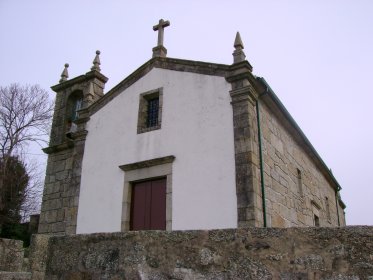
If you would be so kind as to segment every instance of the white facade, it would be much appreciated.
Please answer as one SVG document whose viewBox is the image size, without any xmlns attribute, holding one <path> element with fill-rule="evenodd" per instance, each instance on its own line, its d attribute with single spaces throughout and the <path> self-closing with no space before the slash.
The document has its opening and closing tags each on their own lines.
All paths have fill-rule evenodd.
<svg viewBox="0 0 373 280">
<path fill-rule="evenodd" d="M 231 99 L 229 95 L 232 86 L 222 77 L 154 68 L 91 116 L 87 126 L 88 134 L 86 140 L 82 168 L 81 183 L 76 233 L 111 232 L 121 231 L 123 191 L 126 174 L 118 166 L 172 155 L 176 158 L 172 164 L 172 230 L 233 228 L 237 228 L 237 199 L 236 194 L 233 127 Z M 139 94 L 159 88 L 163 88 L 163 104 L 161 129 L 139 134 L 137 132 L 139 101 Z"/>
</svg>

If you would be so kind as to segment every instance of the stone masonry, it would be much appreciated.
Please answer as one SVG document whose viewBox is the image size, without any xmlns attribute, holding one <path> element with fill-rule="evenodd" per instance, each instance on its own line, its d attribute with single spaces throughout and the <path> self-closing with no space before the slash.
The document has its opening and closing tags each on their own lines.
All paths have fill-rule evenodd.
<svg viewBox="0 0 373 280">
<path fill-rule="evenodd" d="M 61 236 L 35 235 L 32 242 L 31 265 L 34 280 L 57 280 L 72 279 L 76 280 L 101 279 L 267 279 L 286 279 L 315 280 L 324 279 L 335 280 L 340 279 L 369 280 L 373 279 L 373 227 L 345 227 L 343 228 L 249 228 L 203 231 L 151 231 Z"/>
<path fill-rule="evenodd" d="M 48 158 L 43 198 L 38 233 L 74 234 L 76 231 L 76 227 L 81 175 L 81 167 L 83 158 L 86 134 L 85 125 L 89 118 L 86 112 L 86 108 L 103 96 L 104 85 L 108 79 L 104 75 L 100 73 L 99 51 L 97 51 L 93 64 L 92 70 L 84 75 L 79 76 L 71 80 L 67 80 L 68 76 L 67 70 L 68 64 L 66 64 L 59 84 L 51 87 L 57 94 L 55 104 L 55 109 L 49 146 L 43 150 L 48 154 Z M 72 102 L 81 97 L 82 107 L 78 112 L 79 116 L 74 122 L 77 128 L 69 137 L 65 136 L 69 129 L 68 125 L 69 117 L 76 104 Z"/>
<path fill-rule="evenodd" d="M 225 78 L 232 86 L 230 93 L 232 100 L 234 132 L 238 227 L 253 226 L 285 227 L 296 226 L 345 226 L 344 211 L 345 206 L 338 193 L 340 187 L 335 179 L 303 133 L 263 78 L 255 77 L 252 73 L 252 67 L 245 57 L 243 46 L 239 33 L 237 33 L 234 45 L 233 62 L 226 74 Z M 264 155 L 260 163 L 260 154 Z M 264 219 L 265 212 L 266 225 Z"/>
<path fill-rule="evenodd" d="M 7 239 L 0 238 L 0 279 L 5 280 L 24 280 L 31 279 L 31 274 L 29 270 L 27 259 L 24 258 L 23 242 L 19 240 L 15 240 Z"/>
<path fill-rule="evenodd" d="M 257 131 L 256 125 L 255 102 L 257 98 L 257 94 L 249 80 L 252 75 L 251 73 L 252 67 L 246 60 L 232 65 L 226 77 L 227 81 L 232 84 L 232 89 L 230 93 L 232 99 L 234 132 L 236 183 L 238 227 L 253 226 L 258 226 L 262 225 L 260 197 L 259 185 L 260 179 L 258 176 L 258 147 L 255 143 L 254 139 Z"/>
<path fill-rule="evenodd" d="M 293 135 L 297 135 L 283 124 L 287 122 L 280 115 L 276 116 L 263 101 L 261 108 L 262 136 L 264 160 L 264 177 L 266 196 L 267 215 L 270 226 L 277 227 L 304 226 L 312 225 L 315 212 L 316 210 L 319 217 L 321 226 L 332 226 L 345 225 L 342 205 L 336 205 L 336 192 L 335 188 L 326 178 L 322 173 L 319 167 L 308 153 L 306 148 L 302 147 L 302 143 Z M 340 222 L 338 223 L 338 213 Z M 339 209 L 337 214 L 337 206 Z"/>
</svg>

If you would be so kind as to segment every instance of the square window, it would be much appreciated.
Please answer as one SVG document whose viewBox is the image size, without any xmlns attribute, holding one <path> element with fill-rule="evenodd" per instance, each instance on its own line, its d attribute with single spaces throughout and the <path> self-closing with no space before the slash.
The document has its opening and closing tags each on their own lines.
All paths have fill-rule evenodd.
<svg viewBox="0 0 373 280">
<path fill-rule="evenodd" d="M 150 91 L 140 94 L 138 119 L 137 134 L 142 133 L 154 130 L 161 129 L 162 108 L 163 100 L 163 95 L 162 88 L 154 90 Z"/>
</svg>

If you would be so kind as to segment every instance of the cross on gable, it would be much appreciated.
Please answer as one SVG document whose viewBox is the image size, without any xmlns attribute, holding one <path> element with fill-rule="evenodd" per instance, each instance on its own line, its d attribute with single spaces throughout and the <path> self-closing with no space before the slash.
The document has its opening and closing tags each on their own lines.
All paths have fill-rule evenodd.
<svg viewBox="0 0 373 280">
<path fill-rule="evenodd" d="M 160 19 L 158 24 L 154 26 L 153 25 L 153 30 L 156 31 L 158 30 L 158 42 L 157 46 L 163 46 L 164 32 L 164 28 L 170 25 L 170 23 L 167 19 L 167 21 L 165 21 L 162 19 Z"/>
</svg>

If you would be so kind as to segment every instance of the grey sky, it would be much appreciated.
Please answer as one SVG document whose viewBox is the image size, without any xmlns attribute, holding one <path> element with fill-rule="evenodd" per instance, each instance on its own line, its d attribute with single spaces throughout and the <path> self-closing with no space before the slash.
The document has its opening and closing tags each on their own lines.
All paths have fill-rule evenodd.
<svg viewBox="0 0 373 280">
<path fill-rule="evenodd" d="M 169 57 L 232 64 L 233 43 L 236 31 L 240 31 L 247 57 L 254 68 L 254 74 L 264 77 L 292 115 L 331 170 L 342 187 L 342 197 L 347 205 L 347 224 L 373 224 L 373 192 L 371 176 L 373 172 L 371 161 L 373 157 L 372 145 L 373 141 L 372 114 L 373 91 L 370 86 L 373 74 L 373 1 L 354 0 L 281 1 L 219 1 L 215 0 L 195 1 L 101 1 L 95 0 L 35 1 L 0 0 L 0 86 L 6 86 L 13 82 L 39 84 L 46 89 L 58 82 L 65 62 L 70 63 L 69 78 L 88 72 L 97 49 L 101 51 L 101 72 L 110 78 L 106 86 L 106 92 L 150 58 L 158 36 L 151 28 L 161 19 L 170 20 L 171 24 L 165 31 L 165 44 Z M 47 157 L 39 155 L 40 162 Z"/>
</svg>

